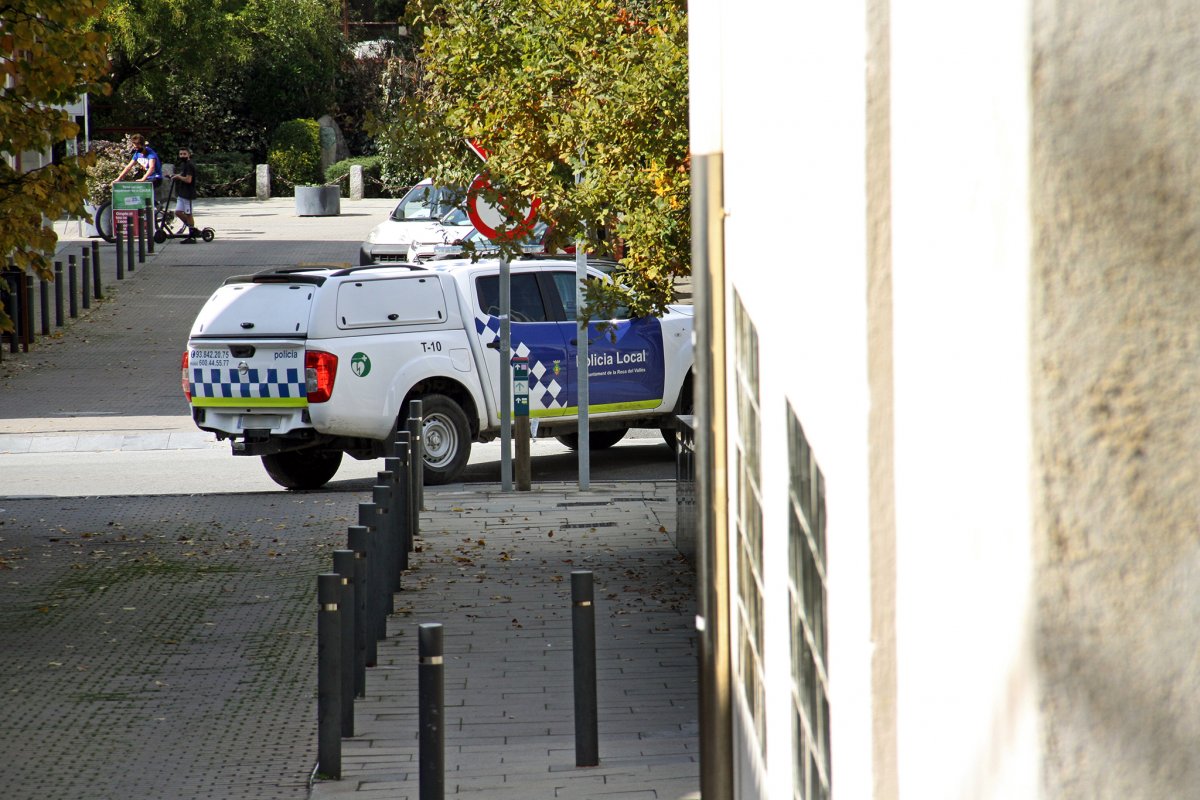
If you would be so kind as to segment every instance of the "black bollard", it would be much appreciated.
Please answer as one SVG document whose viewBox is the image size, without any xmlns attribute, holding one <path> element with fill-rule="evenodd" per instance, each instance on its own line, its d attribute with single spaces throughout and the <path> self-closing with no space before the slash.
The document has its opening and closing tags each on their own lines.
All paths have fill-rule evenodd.
<svg viewBox="0 0 1200 800">
<path fill-rule="evenodd" d="M 50 331 L 49 298 L 49 283 L 45 278 L 41 278 L 39 284 L 39 289 L 41 332 L 43 336 L 49 335 Z"/>
<path fill-rule="evenodd" d="M 383 562 L 381 549 L 381 533 L 378 526 L 380 518 L 375 503 L 359 503 L 359 525 L 368 528 L 367 543 L 367 560 L 369 593 L 368 604 L 372 608 L 368 620 L 371 624 L 367 629 L 369 637 L 376 641 L 386 639 L 386 599 L 385 595 L 389 594 L 384 579 L 386 572 Z"/>
<path fill-rule="evenodd" d="M 73 319 L 78 317 L 78 283 L 76 255 L 68 255 L 68 298 L 69 316 Z"/>
<path fill-rule="evenodd" d="M 151 200 L 147 199 L 145 202 L 145 212 L 147 223 L 146 233 L 147 251 L 150 255 L 155 252 L 154 229 L 155 215 Z"/>
<path fill-rule="evenodd" d="M 423 406 L 423 402 L 419 400 L 412 400 L 409 404 L 409 418 L 407 427 L 410 437 L 411 459 L 411 471 L 414 477 L 413 485 L 417 512 L 424 510 L 423 494 L 424 476 Z"/>
<path fill-rule="evenodd" d="M 597 766 L 599 762 L 598 749 L 598 728 L 594 608 L 593 601 L 593 575 L 591 571 L 580 570 L 571 572 L 575 726 L 576 765 L 580 767 Z"/>
<path fill-rule="evenodd" d="M 341 591 L 341 576 L 335 573 L 326 573 L 318 576 L 318 772 L 332 778 L 341 778 L 341 737 L 342 721 L 341 698 L 341 636 L 339 606 Z"/>
<path fill-rule="evenodd" d="M 341 671 L 341 736 L 346 737 L 354 737 L 354 705 L 356 674 L 356 641 L 355 637 L 356 623 L 355 617 L 356 603 L 354 577 L 356 553 L 352 550 L 334 550 L 333 557 L 334 571 L 338 573 L 341 579 L 341 592 L 339 598 L 340 617 Z"/>
<path fill-rule="evenodd" d="M 375 666 L 377 659 L 377 640 L 374 634 L 377 628 L 373 618 L 375 605 L 370 598 L 375 589 L 372 583 L 373 569 L 370 546 L 370 529 L 365 526 L 357 525 L 348 527 L 347 548 L 355 551 L 362 568 L 362 577 L 356 576 L 356 583 L 358 610 L 355 623 L 362 628 L 362 644 L 359 648 L 356 638 L 356 647 L 361 652 L 364 665 L 369 668 Z M 363 692 L 356 687 L 356 694 L 363 697 Z"/>
<path fill-rule="evenodd" d="M 55 323 L 57 327 L 62 327 L 64 323 L 63 271 L 63 266 L 61 261 L 56 261 L 54 265 L 55 281 Z"/>
<path fill-rule="evenodd" d="M 401 469 L 405 472 L 402 487 L 404 498 L 404 512 L 406 524 L 405 536 L 407 552 L 412 552 L 415 535 L 419 535 L 419 511 L 414 502 L 414 485 L 415 479 L 413 465 L 413 452 L 410 435 L 407 430 L 398 433 L 396 437 L 395 451 L 398 458 L 404 459 Z"/>
<path fill-rule="evenodd" d="M 31 272 L 25 279 L 25 284 L 24 297 L 22 298 L 25 339 L 27 346 L 33 343 L 35 334 L 34 329 L 34 299 L 33 276 Z"/>
<path fill-rule="evenodd" d="M 88 248 L 83 248 L 81 254 L 81 302 L 84 309 L 90 308 L 91 304 L 91 275 L 90 252 Z"/>
<path fill-rule="evenodd" d="M 125 235 L 126 247 L 126 263 L 129 273 L 135 272 L 135 237 L 133 229 L 134 220 L 132 215 L 126 217 Z"/>
<path fill-rule="evenodd" d="M 91 258 L 93 274 L 93 290 L 95 299 L 103 299 L 101 283 L 101 275 L 100 248 L 98 242 L 91 242 Z"/>
<path fill-rule="evenodd" d="M 355 593 L 354 634 L 355 659 L 354 680 L 354 696 L 365 697 L 365 674 L 368 650 L 366 630 L 367 614 L 366 606 L 367 584 L 367 566 L 365 550 L 366 530 L 358 526 L 351 526 L 348 530 L 348 541 L 347 548 L 355 553 L 354 573 Z"/>
<path fill-rule="evenodd" d="M 419 706 L 419 800 L 444 800 L 444 692 L 443 629 L 440 623 L 424 623 L 419 625 L 418 649 L 419 653 L 418 676 Z"/>
<path fill-rule="evenodd" d="M 395 587 L 398 592 L 402 589 L 402 575 L 408 568 L 408 554 L 410 545 L 409 530 L 409 517 L 407 500 L 408 460 L 407 434 L 402 442 L 397 436 L 393 451 L 396 455 L 385 459 L 385 469 L 393 475 L 393 510 L 396 528 L 396 541 L 395 556 L 396 582 Z"/>
<path fill-rule="evenodd" d="M 379 537 L 382 576 L 385 598 L 384 606 L 386 615 L 394 613 L 394 593 L 396 578 L 394 567 L 396 559 L 395 552 L 396 528 L 393 514 L 392 475 L 388 472 L 382 471 L 377 473 L 377 484 L 372 488 L 373 500 L 379 520 L 377 529 Z"/>
<path fill-rule="evenodd" d="M 146 258 L 146 235 L 147 231 L 146 212 L 144 208 L 137 210 L 138 217 L 137 228 L 137 245 L 138 251 L 137 256 L 139 265 L 144 263 Z"/>
<path fill-rule="evenodd" d="M 125 260 L 124 256 L 125 250 L 124 239 L 122 231 L 122 226 L 114 220 L 113 224 L 114 228 L 115 238 L 116 274 L 117 280 L 123 280 L 125 275 Z"/>
</svg>

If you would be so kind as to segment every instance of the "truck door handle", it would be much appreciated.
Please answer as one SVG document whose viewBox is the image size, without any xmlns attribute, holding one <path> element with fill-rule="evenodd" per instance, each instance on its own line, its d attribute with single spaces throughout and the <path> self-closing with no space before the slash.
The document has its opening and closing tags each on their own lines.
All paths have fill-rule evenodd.
<svg viewBox="0 0 1200 800">
<path fill-rule="evenodd" d="M 399 314 L 397 313 L 387 314 L 387 319 L 390 321 L 394 321 L 398 320 L 399 316 Z"/>
<path fill-rule="evenodd" d="M 485 346 L 490 349 L 500 350 L 500 344 L 498 340 L 486 344 Z"/>
</svg>

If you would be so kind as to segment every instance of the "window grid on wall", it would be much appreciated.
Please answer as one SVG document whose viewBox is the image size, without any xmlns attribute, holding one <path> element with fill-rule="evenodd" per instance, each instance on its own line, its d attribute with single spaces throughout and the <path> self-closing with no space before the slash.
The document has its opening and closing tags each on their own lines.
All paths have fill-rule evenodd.
<svg viewBox="0 0 1200 800">
<path fill-rule="evenodd" d="M 761 496 L 761 430 L 757 332 L 738 295 L 734 294 L 736 398 L 738 417 L 735 463 L 738 486 L 736 565 L 738 591 L 737 595 L 738 635 L 736 662 L 744 700 L 750 711 L 762 759 L 766 761 L 765 708 L 763 597 L 762 565 L 763 557 L 763 530 Z"/>
<path fill-rule="evenodd" d="M 824 480 L 797 416 L 789 404 L 787 418 L 787 431 L 789 450 L 789 589 L 792 636 L 792 673 L 793 729 L 795 748 L 793 796 L 797 800 L 827 800 L 831 795 L 831 762 L 828 690 L 828 647 L 827 578 L 825 548 L 825 493 Z"/>
</svg>

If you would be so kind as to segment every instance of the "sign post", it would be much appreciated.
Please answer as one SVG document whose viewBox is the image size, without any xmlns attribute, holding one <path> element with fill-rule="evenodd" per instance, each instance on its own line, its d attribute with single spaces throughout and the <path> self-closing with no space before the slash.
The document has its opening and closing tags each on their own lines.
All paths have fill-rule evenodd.
<svg viewBox="0 0 1200 800">
<path fill-rule="evenodd" d="M 138 237 L 140 230 L 140 216 L 137 212 L 146 207 L 148 202 L 152 208 L 154 201 L 154 184 L 147 181 L 122 181 L 114 184 L 112 190 L 112 215 L 114 230 L 120 226 L 123 230 L 123 234 L 127 241 Z M 151 228 L 154 223 L 151 218 Z"/>
<path fill-rule="evenodd" d="M 515 420 L 515 442 L 516 446 L 515 465 L 517 491 L 530 491 L 531 484 L 530 441 L 531 437 L 529 407 L 528 358 L 517 356 L 512 359 L 514 412 Z"/>
</svg>

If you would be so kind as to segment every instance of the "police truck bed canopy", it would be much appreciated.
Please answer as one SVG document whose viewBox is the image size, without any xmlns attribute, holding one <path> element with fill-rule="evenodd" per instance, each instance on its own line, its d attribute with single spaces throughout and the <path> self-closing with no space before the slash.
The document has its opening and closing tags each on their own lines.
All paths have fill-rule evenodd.
<svg viewBox="0 0 1200 800">
<path fill-rule="evenodd" d="M 315 286 L 307 282 L 257 282 L 227 283 L 218 288 L 201 310 L 194 323 L 191 333 L 191 337 L 220 338 L 301 337 L 307 334 L 310 309 Z"/>
</svg>

